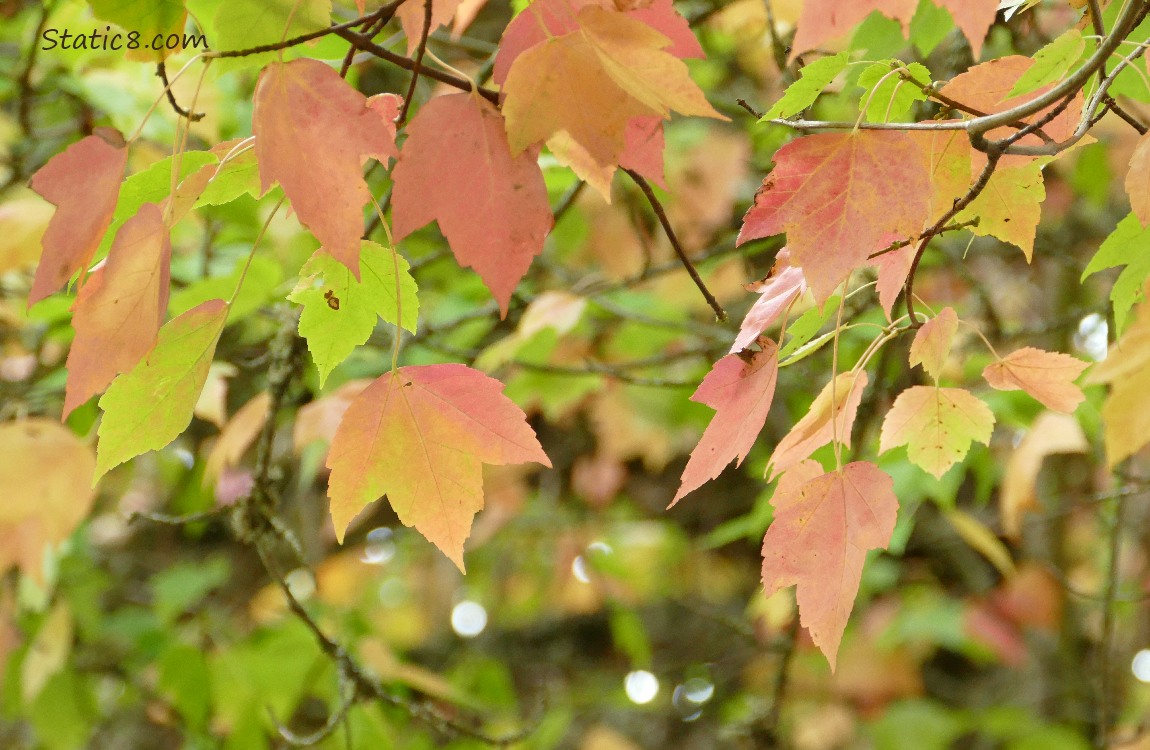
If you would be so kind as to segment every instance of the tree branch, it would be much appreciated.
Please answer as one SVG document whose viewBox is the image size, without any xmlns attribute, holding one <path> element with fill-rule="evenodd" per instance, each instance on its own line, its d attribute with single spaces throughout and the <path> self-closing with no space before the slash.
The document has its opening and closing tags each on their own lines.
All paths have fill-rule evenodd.
<svg viewBox="0 0 1150 750">
<path fill-rule="evenodd" d="M 682 247 L 671 225 L 663 207 L 647 181 L 636 172 L 630 169 L 623 169 L 645 195 L 678 257 L 709 305 L 715 313 L 718 320 L 726 322 L 727 314 L 707 287 Z"/>
<path fill-rule="evenodd" d="M 906 306 L 911 328 L 917 328 L 921 326 L 915 314 L 913 303 L 913 285 L 918 266 L 929 242 L 936 235 L 956 216 L 976 199 L 986 187 L 992 176 L 1002 155 L 1000 151 L 994 150 L 987 154 L 987 162 L 982 172 L 963 197 L 955 201 L 951 208 L 921 235 L 907 277 L 904 293 Z"/>
<path fill-rule="evenodd" d="M 203 54 L 204 58 L 233 58 L 246 56 L 285 49 L 317 39 L 330 34 L 342 35 L 341 32 L 382 19 L 390 20 L 404 0 L 393 0 L 392 2 L 382 6 L 374 12 L 347 22 L 304 34 L 279 42 L 238 50 L 210 51 Z"/>
<path fill-rule="evenodd" d="M 466 91 L 472 91 L 472 82 L 456 75 L 418 64 L 414 60 L 395 53 L 354 32 L 344 25 L 344 27 L 332 27 L 333 32 L 359 49 L 372 54 L 381 59 L 410 71 L 418 70 L 421 75 Z M 489 101 L 498 106 L 500 102 L 499 92 L 479 86 L 477 92 Z"/>
<path fill-rule="evenodd" d="M 196 122 L 205 117 L 205 113 L 193 113 L 186 110 L 179 105 L 172 90 L 167 75 L 165 61 L 160 61 L 157 65 L 156 75 L 160 78 L 164 86 L 164 91 L 171 107 L 179 116 L 187 119 L 191 122 Z"/>
<path fill-rule="evenodd" d="M 432 17 L 432 0 L 424 0 L 424 11 L 423 22 L 420 39 L 417 48 L 410 83 L 399 114 L 395 121 L 397 127 L 406 122 L 407 118 L 416 89 L 423 59 L 426 52 Z"/>
</svg>

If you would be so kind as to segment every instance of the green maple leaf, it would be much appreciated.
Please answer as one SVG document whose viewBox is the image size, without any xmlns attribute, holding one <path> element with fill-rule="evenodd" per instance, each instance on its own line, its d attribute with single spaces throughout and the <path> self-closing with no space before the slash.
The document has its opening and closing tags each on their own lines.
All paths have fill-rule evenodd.
<svg viewBox="0 0 1150 750">
<path fill-rule="evenodd" d="M 308 341 L 308 347 L 319 370 L 321 386 L 334 368 L 341 363 L 359 346 L 367 341 L 380 318 L 393 325 L 397 324 L 402 307 L 402 327 L 415 333 L 418 316 L 417 285 L 410 274 L 408 262 L 400 256 L 393 257 L 393 251 L 370 241 L 362 241 L 360 251 L 361 280 L 357 281 L 346 266 L 326 253 L 316 252 L 301 271 L 301 282 L 287 299 L 303 305 L 298 332 Z M 400 301 L 395 298 L 397 290 L 395 272 L 398 263 Z"/>
<path fill-rule="evenodd" d="M 189 426 L 197 400 L 202 390 L 228 313 L 228 304 L 221 300 L 209 300 L 162 326 L 155 347 L 133 370 L 117 377 L 98 403 L 104 413 L 99 429 L 96 471 L 97 479 L 114 467 L 138 455 L 165 447 Z"/>
</svg>

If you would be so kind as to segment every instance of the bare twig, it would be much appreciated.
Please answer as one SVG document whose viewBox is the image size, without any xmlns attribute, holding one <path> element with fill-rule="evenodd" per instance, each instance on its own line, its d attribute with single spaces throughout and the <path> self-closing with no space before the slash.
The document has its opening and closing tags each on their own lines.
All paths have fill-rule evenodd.
<svg viewBox="0 0 1150 750">
<path fill-rule="evenodd" d="M 584 180 L 579 180 L 566 191 L 560 198 L 552 213 L 554 222 L 557 224 L 561 219 L 570 209 L 587 184 Z"/>
<path fill-rule="evenodd" d="M 698 272 L 686 254 L 678 239 L 661 203 L 646 180 L 636 172 L 630 169 L 624 169 L 645 195 L 678 257 L 692 279 L 720 321 L 727 321 L 726 313 L 702 280 Z"/>
<path fill-rule="evenodd" d="M 372 54 L 381 59 L 410 71 L 418 70 L 421 75 L 465 91 L 471 91 L 473 85 L 471 81 L 456 75 L 418 64 L 414 60 L 395 53 L 354 32 L 346 24 L 339 27 L 332 27 L 333 32 L 359 49 Z M 500 102 L 499 93 L 489 88 L 478 87 L 477 92 L 487 100 L 498 106 Z"/>
<path fill-rule="evenodd" d="M 951 208 L 921 235 L 908 274 L 905 286 L 904 297 L 911 328 L 917 328 L 921 325 L 916 316 L 913 305 L 913 285 L 917 269 L 929 241 L 935 236 L 956 216 L 976 199 L 986 187 L 997 166 L 1002 153 L 994 151 L 987 154 L 987 162 L 982 172 L 963 197 L 955 201 Z"/>
<path fill-rule="evenodd" d="M 392 2 L 382 6 L 374 12 L 341 24 L 334 25 L 275 43 L 237 50 L 210 51 L 204 54 L 204 58 L 229 58 L 242 57 L 285 49 L 295 46 L 332 34 L 342 35 L 342 31 L 347 31 L 355 27 L 375 22 L 380 19 L 390 19 L 405 0 L 394 0 Z"/>
<path fill-rule="evenodd" d="M 386 25 L 390 18 L 382 16 L 372 21 L 365 21 L 360 28 L 360 33 L 369 39 L 374 38 L 382 28 Z M 355 58 L 357 50 L 355 47 L 349 47 L 340 68 L 340 77 L 345 79 Z"/>
<path fill-rule="evenodd" d="M 166 65 L 164 61 L 160 61 L 157 65 L 156 75 L 161 79 L 167 99 L 171 107 L 179 116 L 187 119 L 191 122 L 196 122 L 202 119 L 206 113 L 193 113 L 186 110 L 179 105 L 176 99 L 167 76 Z"/>
<path fill-rule="evenodd" d="M 128 519 L 129 525 L 143 519 L 157 524 L 175 526 L 180 526 L 212 520 L 220 516 L 231 508 L 221 507 L 200 512 L 187 514 L 178 516 L 147 511 L 137 511 L 132 513 Z"/>
<path fill-rule="evenodd" d="M 432 14 L 432 0 L 424 0 L 424 15 L 420 39 L 417 48 L 409 86 L 398 116 L 396 120 L 397 126 L 405 123 L 414 97 L 419 78 L 422 62 L 426 51 L 431 24 Z"/>
<path fill-rule="evenodd" d="M 1102 632 L 1098 650 L 1099 659 L 1096 733 L 1094 746 L 1102 750 L 1110 746 L 1108 740 L 1111 720 L 1114 709 L 1111 705 L 1113 688 L 1111 684 L 1111 655 L 1115 624 L 1115 602 L 1119 579 L 1119 565 L 1121 549 L 1122 521 L 1124 506 L 1124 496 L 1114 498 L 1113 513 L 1109 520 L 1108 555 L 1105 589 L 1102 602 L 1103 612 Z"/>
</svg>

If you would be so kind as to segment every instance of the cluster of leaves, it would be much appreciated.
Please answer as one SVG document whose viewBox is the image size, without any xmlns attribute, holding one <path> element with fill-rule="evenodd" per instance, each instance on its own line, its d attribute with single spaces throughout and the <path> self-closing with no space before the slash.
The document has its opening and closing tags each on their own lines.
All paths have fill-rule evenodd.
<svg viewBox="0 0 1150 750">
<path fill-rule="evenodd" d="M 358 705 L 377 698 L 452 734 L 493 739 L 379 687 L 379 672 L 434 698 L 457 698 L 431 675 L 401 670 L 389 652 L 350 656 L 304 608 L 285 566 L 311 563 L 298 535 L 323 548 L 328 530 L 313 509 L 329 510 L 334 542 L 359 544 L 380 499 L 463 571 L 465 542 L 511 522 L 523 499 L 491 503 L 491 468 L 535 464 L 569 474 L 575 492 L 603 505 L 622 493 L 629 460 L 656 472 L 695 444 L 675 483 L 657 485 L 660 506 L 712 491 L 748 458 L 768 487 L 745 515 L 722 519 L 702 547 L 761 537 L 761 592 L 752 607 L 765 630 L 785 634 L 772 610 L 801 625 L 830 668 L 860 669 L 847 630 L 856 600 L 884 590 L 866 578 L 876 550 L 905 551 L 921 500 L 933 497 L 953 532 L 1006 579 L 993 598 L 971 603 L 969 633 L 940 641 L 1011 663 L 1024 627 L 1051 627 L 1051 594 L 1029 613 L 1018 592 L 1050 584 L 1042 572 L 1020 571 L 1007 543 L 1022 548 L 1024 511 L 1035 510 L 1043 458 L 1087 451 L 1098 434 L 1112 471 L 1150 444 L 1144 384 L 1150 339 L 1143 287 L 1150 275 L 1150 139 L 1133 102 L 1150 101 L 1143 54 L 1150 30 L 1145 1 L 1006 11 L 994 0 L 805 0 L 798 11 L 765 6 L 761 39 L 738 36 L 748 2 L 702 10 L 693 25 L 669 0 L 534 0 L 509 17 L 469 0 L 402 0 L 334 12 L 324 0 L 168 2 L 155 13 L 135 3 L 91 1 L 28 14 L 37 35 L 50 24 L 105 22 L 151 34 L 202 28 L 212 49 L 140 52 L 162 79 L 135 103 L 98 113 L 100 85 L 49 105 L 84 123 L 67 145 L 37 137 L 32 102 L 56 83 L 37 78 L 46 53 L 23 55 L 9 91 L 23 150 L 12 150 L 7 190 L 30 190 L 9 202 L 14 246 L 36 244 L 4 264 L 11 276 L 32 364 L 0 434 L 0 486 L 19 487 L 0 513 L 0 567 L 17 567 L 40 611 L 37 641 L 23 657 L 17 691 L 33 706 L 75 686 L 38 677 L 60 672 L 75 623 L 99 618 L 49 594 L 74 532 L 93 508 L 96 480 L 111 493 L 148 474 L 146 454 L 179 455 L 214 422 L 220 434 L 192 463 L 180 523 L 228 516 L 236 539 L 254 547 L 295 619 L 253 663 L 307 643 L 304 667 L 268 699 L 278 716 L 296 711 L 308 669 L 337 686 L 322 697 L 342 703 L 314 740 L 319 743 L 344 719 L 383 733 Z M 976 255 L 1016 247 L 1027 264 L 1048 265 L 1039 231 L 1048 197 L 1109 189 L 1097 175 L 1067 189 L 1063 172 L 1105 157 L 1113 121 L 1136 139 L 1123 182 L 1131 213 L 1109 227 L 1081 279 L 1124 265 L 1110 292 L 1118 343 L 1086 380 L 1110 387 L 1089 400 L 1078 384 L 1089 361 L 1004 331 L 992 303 L 979 313 L 931 277 L 971 274 Z M 248 715 L 262 693 L 180 642 L 162 653 L 161 687 L 195 731 L 210 736 L 209 713 L 235 743 L 262 742 L 263 719 Z M 720 123 L 747 115 L 766 176 L 752 197 L 737 180 L 712 174 L 695 195 L 674 160 L 687 154 L 693 126 L 700 160 L 744 171 L 746 149 L 723 162 Z M 1032 425 L 1005 465 L 998 530 L 955 504 L 962 494 L 987 494 L 999 471 L 984 450 L 1001 424 Z M 774 67 L 765 115 L 736 97 L 755 99 L 705 59 L 711 47 Z M 348 558 L 332 556 L 314 576 L 323 604 L 339 611 Z M 624 614 L 611 620 L 613 637 L 639 666 L 652 659 L 647 640 Z M 1121 530 L 1112 522 L 1103 652 L 1109 653 Z M 582 416 L 592 423 L 595 453 L 570 455 L 561 437 Z M 481 66 L 456 39 L 473 24 L 495 40 Z M 678 416 L 690 398 L 714 411 L 701 436 Z M 1095 734 L 1108 742 L 1114 687 L 1102 683 Z M 223 578 L 151 616 L 158 625 L 188 610 Z M 310 522 L 285 522 L 290 475 Z M 773 249 L 771 272 L 742 289 L 749 263 Z M 504 468 L 514 493 L 536 492 L 524 468 Z M 207 698 L 187 685 L 191 673 L 225 686 Z M 977 718 L 950 714 L 943 746 Z M 747 309 L 738 330 L 725 326 L 724 302 Z M 763 720 L 774 742 L 784 688 Z M 657 289 L 658 279 L 677 271 L 692 285 Z M 776 671 L 785 686 L 794 630 Z M 798 418 L 771 424 L 781 400 Z M 647 599 L 618 581 L 618 601 Z M 296 423 L 291 447 L 277 436 L 287 420 Z M 970 57 L 960 65 L 935 53 L 949 48 Z M 307 493 L 317 479 L 326 486 L 327 504 Z M 626 241 L 639 248 L 634 261 L 611 245 Z M 79 57 L 70 84 L 91 78 Z M 574 558 L 583 579 L 592 544 Z M 235 363 L 257 361 L 246 383 Z M 1090 488 L 1120 499 L 1099 476 Z M 28 467 L 60 466 L 28 480 Z M 1086 431 L 1073 416 L 1087 402 Z M 315 368 L 301 368 L 303 341 Z"/>
</svg>

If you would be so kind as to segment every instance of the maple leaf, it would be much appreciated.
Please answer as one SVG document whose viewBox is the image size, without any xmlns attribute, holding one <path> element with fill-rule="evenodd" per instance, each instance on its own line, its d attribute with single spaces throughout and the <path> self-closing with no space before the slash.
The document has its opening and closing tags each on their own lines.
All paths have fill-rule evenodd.
<svg viewBox="0 0 1150 750">
<path fill-rule="evenodd" d="M 32 418 L 0 424 L 0 487 L 4 487 L 4 498 L 0 506 L 0 573 L 15 565 L 41 584 L 45 549 L 67 539 L 88 513 L 95 498 L 92 482 L 95 460 L 90 447 L 68 429 L 50 419 Z"/>
<path fill-rule="evenodd" d="M 205 28 L 213 50 L 244 50 L 267 45 L 277 45 L 280 41 L 323 30 L 331 25 L 331 0 L 227 0 L 206 4 L 206 8 L 215 9 L 210 18 L 199 17 L 200 27 Z M 315 45 L 324 42 L 313 42 L 306 45 L 290 46 L 284 49 L 214 60 L 212 67 L 222 72 L 255 67 L 261 68 L 277 60 L 281 62 L 317 52 Z"/>
<path fill-rule="evenodd" d="M 736 354 L 730 354 L 717 361 L 690 399 L 712 408 L 716 411 L 685 467 L 679 489 L 669 507 L 675 505 L 682 497 L 718 476 L 731 461 L 741 464 L 748 454 L 764 424 L 774 396 L 778 371 L 778 346 L 770 339 L 760 339 L 761 351 L 752 353 L 748 359 Z"/>
<path fill-rule="evenodd" d="M 880 435 L 880 453 L 906 444 L 910 461 L 938 478 L 965 456 L 974 440 L 988 445 L 995 419 L 993 414 L 983 401 L 964 389 L 929 386 L 912 386 L 899 395 L 884 419 Z"/>
<path fill-rule="evenodd" d="M 840 0 L 804 0 L 791 50 L 790 60 L 801 53 L 814 49 L 829 40 L 835 39 L 846 34 L 873 12 L 877 11 L 898 21 L 905 32 L 918 4 L 918 0 L 853 0 L 845 3 Z"/>
<path fill-rule="evenodd" d="M 580 27 L 576 15 L 583 7 L 594 6 L 606 9 L 615 7 L 605 0 L 536 0 L 509 23 L 502 35 L 493 65 L 492 78 L 496 84 L 503 85 L 514 62 L 522 53 L 550 38 L 577 31 Z M 680 58 L 703 58 L 705 54 L 686 20 L 674 8 L 671 0 L 657 0 L 646 7 L 626 11 L 625 16 L 644 23 L 670 40 L 666 52 Z"/>
<path fill-rule="evenodd" d="M 1073 382 L 1089 364 L 1065 353 L 1044 351 L 1033 347 L 1026 347 L 1015 351 L 987 366 L 983 372 L 983 376 L 991 387 L 1005 391 L 1021 389 L 1053 411 L 1071 414 L 1086 397 Z"/>
<path fill-rule="evenodd" d="M 320 242 L 324 249 L 359 277 L 359 249 L 363 226 L 363 207 L 371 198 L 360 167 L 368 156 L 382 161 L 397 155 L 394 142 L 394 127 L 389 128 L 375 108 L 328 65 L 313 59 L 300 59 L 287 63 L 272 63 L 261 72 L 254 96 L 253 130 L 262 191 L 279 182 L 301 222 Z"/>
<path fill-rule="evenodd" d="M 892 311 L 902 292 L 915 256 L 915 245 L 909 245 L 884 253 L 873 260 L 877 273 L 876 290 L 878 294 L 880 304 L 889 322 L 892 318 Z"/>
<path fill-rule="evenodd" d="M 155 342 L 166 313 L 169 293 L 171 248 L 167 229 L 160 208 L 150 203 L 144 205 L 136 216 L 123 224 L 116 236 L 106 263 L 91 276 L 79 293 L 72 321 L 75 333 L 66 364 L 68 375 L 65 388 L 64 416 L 104 389 L 116 375 L 132 368 L 146 355 Z"/>
<path fill-rule="evenodd" d="M 823 303 L 852 270 L 868 264 L 870 255 L 884 248 L 890 235 L 915 236 L 929 217 L 931 192 L 928 165 L 919 142 L 899 132 L 866 130 L 853 133 L 818 134 L 799 138 L 780 148 L 775 155 L 776 167 L 765 180 L 746 215 L 736 244 L 785 232 L 795 265 L 799 265 L 818 302 Z"/>
<path fill-rule="evenodd" d="M 1088 384 L 1107 383 L 1110 387 L 1110 392 L 1102 408 L 1106 452 L 1108 465 L 1111 469 L 1143 448 L 1150 440 L 1150 409 L 1146 409 L 1146 395 L 1150 390 L 1150 306 L 1144 302 L 1136 308 L 1134 320 L 1110 349 L 1105 359 L 1093 367 L 1086 380 Z"/>
<path fill-rule="evenodd" d="M 147 3 L 136 0 L 89 0 L 88 4 L 97 18 L 117 25 L 124 29 L 139 33 L 141 39 L 151 40 L 158 35 L 166 36 L 174 34 L 178 35 L 183 33 L 187 15 L 183 0 L 151 0 Z M 126 59 L 158 62 L 182 49 L 163 48 L 154 51 L 149 44 L 140 44 L 138 49 L 126 49 Z"/>
<path fill-rule="evenodd" d="M 905 34 L 919 4 L 917 0 L 854 0 L 845 3 L 840 0 L 805 0 L 792 46 L 791 59 L 801 53 L 815 48 L 852 30 L 870 14 L 877 11 L 899 22 Z M 998 7 L 998 0 L 936 0 L 935 4 L 947 9 L 970 43 L 975 59 L 979 56 L 984 38 L 994 21 Z"/>
<path fill-rule="evenodd" d="M 503 87 L 506 97 L 503 107 L 512 154 L 516 154 L 564 129 L 600 165 L 617 164 L 624 149 L 627 123 L 636 117 L 668 118 L 672 112 L 725 119 L 709 103 L 690 77 L 685 64 L 664 50 L 671 40 L 644 23 L 622 14 L 591 5 L 580 10 L 576 16 L 578 30 L 544 40 L 519 55 L 509 70 Z"/>
<path fill-rule="evenodd" d="M 912 367 L 921 364 L 923 368 L 935 381 L 939 379 L 946 362 L 959 321 L 953 308 L 947 306 L 934 318 L 922 325 L 916 333 L 911 345 L 909 355 L 909 363 Z"/>
<path fill-rule="evenodd" d="M 1036 491 L 1036 483 L 1044 458 L 1052 454 L 1087 453 L 1090 449 L 1085 436 L 1076 419 L 1069 415 L 1043 411 L 1034 422 L 1008 460 L 1002 482 L 999 501 L 1000 515 L 1005 533 L 1013 539 L 1021 539 L 1023 513 L 1039 507 Z"/>
<path fill-rule="evenodd" d="M 783 95 L 763 116 L 763 120 L 793 117 L 812 105 L 827 86 L 846 69 L 849 63 L 849 55 L 845 51 L 834 55 L 828 55 L 803 66 L 800 71 L 800 78 L 788 86 Z"/>
<path fill-rule="evenodd" d="M 96 479 L 112 468 L 138 455 L 165 447 L 186 429 L 191 421 L 194 409 L 207 377 L 217 344 L 228 314 L 228 304 L 221 300 L 209 300 L 173 319 L 162 327 L 154 348 L 129 372 L 117 377 L 98 403 L 104 412 L 98 432 Z"/>
<path fill-rule="evenodd" d="M 303 305 L 298 328 L 300 335 L 306 339 L 313 359 L 319 371 L 321 388 L 334 368 L 342 362 L 359 346 L 367 342 L 379 319 L 396 326 L 402 306 L 403 327 L 415 333 L 419 307 L 416 283 L 410 274 L 408 261 L 400 256 L 393 257 L 393 250 L 365 240 L 360 245 L 361 280 L 357 281 L 346 267 L 322 251 L 317 251 L 300 271 L 301 281 L 287 299 Z M 396 266 L 399 270 L 400 301 L 396 299 Z M 317 287 L 316 280 L 323 280 Z"/>
<path fill-rule="evenodd" d="M 353 517 L 384 494 L 402 522 L 417 529 L 463 570 L 463 545 L 470 532 L 473 516 L 483 507 L 482 463 L 500 465 L 533 462 L 551 466 L 523 412 L 502 393 L 503 384 L 477 371 L 459 364 L 404 367 L 379 377 L 351 403 L 333 439 L 326 464 L 331 471 L 328 491 L 337 539 L 341 542 Z"/>
<path fill-rule="evenodd" d="M 779 318 L 806 289 L 806 282 L 800 269 L 783 263 L 781 269 L 759 282 L 748 286 L 748 290 L 757 292 L 761 295 L 745 316 L 730 352 L 735 353 L 748 347 L 767 328 Z M 780 255 L 786 252 L 785 248 L 780 251 Z"/>
<path fill-rule="evenodd" d="M 870 122 L 888 122 L 897 121 L 909 116 L 916 102 L 927 102 L 927 96 L 919 87 L 909 83 L 897 75 L 892 75 L 893 71 L 903 68 L 914 79 L 928 84 L 933 78 L 929 70 L 920 63 L 904 63 L 896 58 L 874 63 L 863 69 L 855 83 L 865 90 L 860 99 L 859 108 Z"/>
<path fill-rule="evenodd" d="M 1132 212 L 1120 220 L 1111 234 L 1103 242 L 1082 273 L 1081 280 L 1110 267 L 1122 265 L 1126 266 L 1112 285 L 1110 294 L 1117 332 L 1122 333 L 1126 328 L 1130 313 L 1135 304 L 1144 298 L 1144 282 L 1150 274 L 1150 228 L 1144 228 L 1136 215 Z"/>
<path fill-rule="evenodd" d="M 503 117 L 494 106 L 477 96 L 463 93 L 437 97 L 425 104 L 407 128 L 408 136 L 393 172 L 394 183 L 393 210 L 395 235 L 397 242 L 431 220 L 437 221 L 459 264 L 476 270 L 492 293 L 505 317 L 512 293 L 536 256 L 542 251 L 545 238 L 554 223 L 542 174 L 533 153 L 511 154 L 505 133 Z"/>
<path fill-rule="evenodd" d="M 618 166 L 635 172 L 666 189 L 663 165 L 663 153 L 665 142 L 663 131 L 663 121 L 657 117 L 635 117 L 627 123 L 625 134 L 625 146 L 618 159 Z M 584 180 L 600 194 L 607 203 L 611 203 L 611 182 L 616 171 L 616 164 L 600 164 L 577 142 L 562 130 L 552 135 L 546 142 L 547 147 L 559 163 L 572 169 L 579 178 Z"/>
<path fill-rule="evenodd" d="M 1037 89 L 1059 82 L 1082 57 L 1088 43 L 1077 28 L 1071 28 L 1035 53 L 1033 57 L 1034 62 L 1018 80 L 1009 93 L 1014 96 L 1030 93 Z"/>
<path fill-rule="evenodd" d="M 973 66 L 949 81 L 941 89 L 942 94 L 986 114 L 998 113 L 1022 104 L 1047 91 L 1052 86 L 1046 86 L 1021 96 L 1013 95 L 1012 91 L 1022 78 L 1035 64 L 1034 58 L 1018 55 L 1010 55 Z M 1043 132 L 1056 141 L 1062 141 L 1070 137 L 1078 126 L 1083 106 L 1083 98 L 1079 92 L 1064 110 L 1042 125 Z M 999 160 L 999 167 L 1015 166 L 1032 162 L 1035 158 L 1023 155 L 1006 155 Z M 1016 132 L 1014 128 L 1004 126 L 985 133 L 988 139 L 999 139 Z M 1028 123 L 1043 119 L 1058 105 L 1053 105 L 1025 118 Z M 1040 145 L 1044 142 L 1038 135 L 1028 134 L 1017 142 L 1028 145 Z M 979 151 L 974 167 L 980 170 L 986 156 Z"/>
<path fill-rule="evenodd" d="M 957 130 L 942 130 L 938 131 L 912 131 L 906 135 L 918 141 L 929 170 L 930 195 L 929 222 L 933 223 L 953 207 L 955 200 L 966 194 L 972 181 L 972 159 L 973 149 L 966 134 Z"/>
<path fill-rule="evenodd" d="M 864 371 L 848 371 L 839 374 L 822 389 L 803 418 L 798 421 L 776 447 L 768 463 L 769 477 L 774 478 L 810 456 L 814 451 L 835 439 L 849 449 L 851 442 L 851 433 L 863 392 L 868 382 L 868 374 Z"/>
<path fill-rule="evenodd" d="M 52 158 L 33 175 L 29 184 L 32 189 L 57 207 L 43 236 L 43 251 L 28 299 L 29 306 L 57 291 L 77 272 L 84 273 L 112 220 L 127 159 L 126 144 L 118 131 L 98 127 L 93 134 L 77 142 Z"/>
<path fill-rule="evenodd" d="M 767 596 L 794 584 L 801 623 L 835 670 L 838 648 L 857 594 L 867 550 L 887 547 L 894 529 L 898 507 L 891 478 L 870 462 L 852 462 L 836 471 L 820 474 L 821 468 L 813 461 L 806 461 L 784 474 L 771 500 L 776 512 L 763 540 L 762 582 Z"/>
<path fill-rule="evenodd" d="M 115 236 L 123 224 L 135 216 L 145 203 L 156 203 L 167 214 L 166 206 L 171 197 L 173 171 L 175 171 L 177 182 L 185 181 L 205 166 L 219 163 L 215 153 L 203 151 L 186 151 L 180 155 L 178 171 L 175 156 L 169 156 L 154 163 L 145 169 L 127 177 L 120 186 L 118 199 L 110 223 L 96 252 L 95 257 L 107 255 Z"/>
<path fill-rule="evenodd" d="M 1133 212 L 1143 227 L 1150 225 L 1150 134 L 1142 136 L 1139 140 L 1130 161 L 1124 184 Z"/>
<path fill-rule="evenodd" d="M 395 14 L 399 19 L 407 40 L 407 51 L 410 56 L 417 48 L 421 39 L 427 4 L 431 4 L 431 14 L 429 34 L 451 22 L 463 0 L 408 0 L 399 6 Z"/>
<path fill-rule="evenodd" d="M 1041 205 L 1046 196 L 1042 172 L 1042 164 L 1037 161 L 1027 163 L 1001 167 L 995 170 L 982 192 L 961 212 L 955 217 L 956 221 L 964 222 L 978 218 L 978 224 L 966 227 L 968 231 L 979 236 L 992 236 L 1021 248 L 1028 262 L 1032 257 L 1037 228 L 1041 218 Z"/>
</svg>

